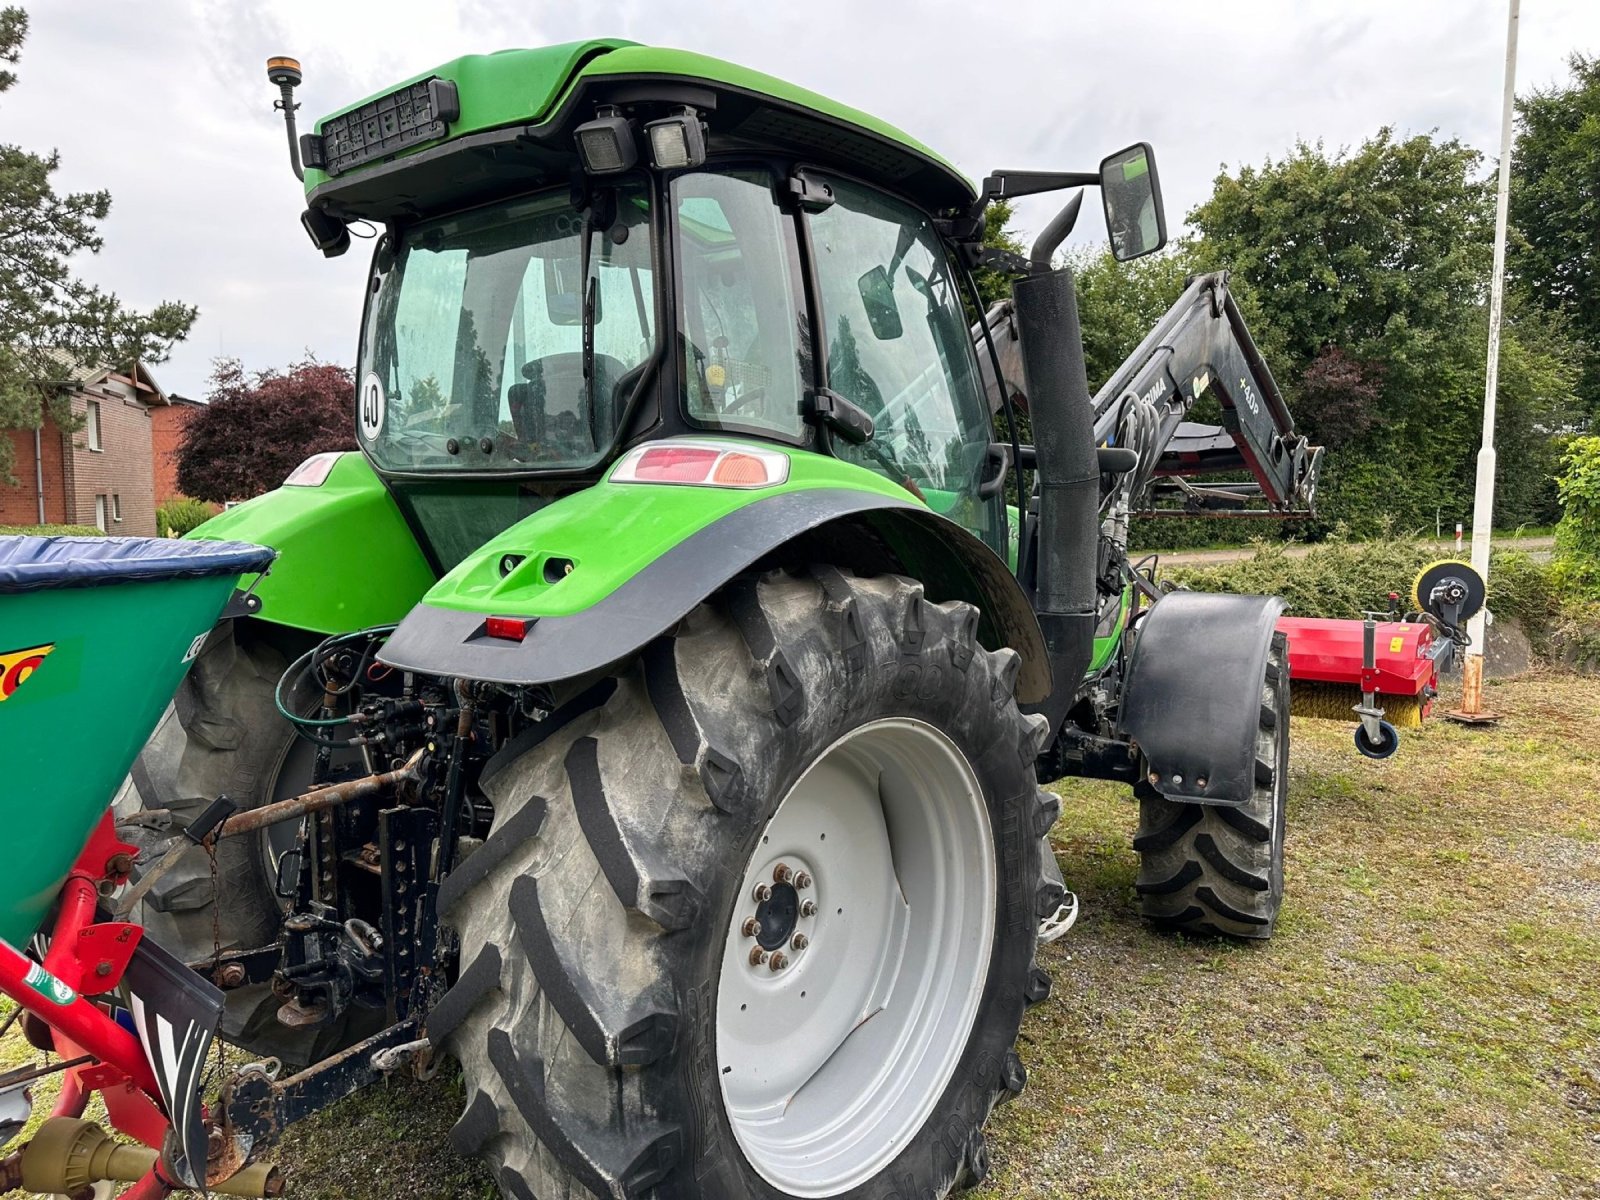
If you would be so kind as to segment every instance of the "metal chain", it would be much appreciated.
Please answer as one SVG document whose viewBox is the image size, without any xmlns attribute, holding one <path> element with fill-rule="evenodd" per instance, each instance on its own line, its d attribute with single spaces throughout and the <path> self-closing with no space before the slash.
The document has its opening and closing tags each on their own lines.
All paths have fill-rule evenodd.
<svg viewBox="0 0 1600 1200">
<path fill-rule="evenodd" d="M 214 984 L 219 972 L 222 953 L 220 922 L 220 895 L 216 840 L 214 836 L 206 839 L 204 843 L 208 855 L 212 910 L 213 956 L 211 975 Z M 223 1077 L 225 1062 L 221 1036 L 212 1038 L 216 1049 L 216 1070 L 219 1078 Z"/>
</svg>

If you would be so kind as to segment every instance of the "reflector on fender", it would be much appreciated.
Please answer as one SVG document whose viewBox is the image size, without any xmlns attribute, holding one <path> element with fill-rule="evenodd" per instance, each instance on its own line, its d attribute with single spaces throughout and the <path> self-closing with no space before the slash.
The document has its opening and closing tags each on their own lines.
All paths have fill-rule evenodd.
<svg viewBox="0 0 1600 1200">
<path fill-rule="evenodd" d="M 292 471 L 284 481 L 284 486 L 322 486 L 343 452 L 335 451 L 318 453 L 305 460 Z"/>
<path fill-rule="evenodd" d="M 485 622 L 485 634 L 490 637 L 521 642 L 536 622 L 536 618 L 526 617 L 488 616 Z"/>
<path fill-rule="evenodd" d="M 664 484 L 750 489 L 775 486 L 788 481 L 789 457 L 778 451 L 722 443 L 669 440 L 637 447 L 622 458 L 610 477 L 612 482 Z"/>
</svg>

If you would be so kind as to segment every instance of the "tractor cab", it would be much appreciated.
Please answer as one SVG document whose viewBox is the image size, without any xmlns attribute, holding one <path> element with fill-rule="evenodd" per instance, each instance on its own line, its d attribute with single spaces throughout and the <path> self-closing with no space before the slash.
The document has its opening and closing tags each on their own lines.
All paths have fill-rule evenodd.
<svg viewBox="0 0 1600 1200">
<path fill-rule="evenodd" d="M 381 225 L 365 307 L 358 366 L 359 443 L 443 568 L 545 500 L 596 480 L 628 446 L 663 437 L 748 437 L 846 459 L 886 478 L 1004 553 L 1007 527 L 1000 497 L 1005 460 L 993 451 L 989 412 L 963 302 L 970 295 L 951 229 L 980 202 L 971 185 L 944 161 L 893 127 L 786 84 L 688 53 L 599 42 L 462 59 L 323 121 L 298 144 L 311 205 L 303 221 L 326 254 L 348 247 L 347 222 Z M 487 109 L 486 99 L 511 78 L 544 94 L 516 119 Z M 482 497 L 475 520 L 460 509 L 464 493 Z"/>
</svg>

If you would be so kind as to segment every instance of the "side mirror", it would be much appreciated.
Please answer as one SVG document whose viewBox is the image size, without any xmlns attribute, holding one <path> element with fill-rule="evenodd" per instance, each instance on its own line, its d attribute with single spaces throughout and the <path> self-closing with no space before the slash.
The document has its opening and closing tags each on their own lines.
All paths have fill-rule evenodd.
<svg viewBox="0 0 1600 1200">
<path fill-rule="evenodd" d="M 1107 157 L 1100 165 L 1100 185 L 1112 251 L 1116 261 L 1127 261 L 1158 250 L 1167 242 L 1167 232 L 1153 152 L 1148 144 L 1142 142 Z"/>
<path fill-rule="evenodd" d="M 858 290 L 873 335 L 879 340 L 892 340 L 900 338 L 903 333 L 903 325 L 893 293 L 893 286 L 887 270 L 882 265 L 865 272 L 858 280 Z"/>
</svg>

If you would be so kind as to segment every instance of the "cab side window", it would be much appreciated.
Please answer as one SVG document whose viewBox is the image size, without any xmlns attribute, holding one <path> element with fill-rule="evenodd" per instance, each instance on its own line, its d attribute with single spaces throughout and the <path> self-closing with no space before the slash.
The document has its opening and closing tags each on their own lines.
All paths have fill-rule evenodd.
<svg viewBox="0 0 1600 1200">
<path fill-rule="evenodd" d="M 686 410 L 693 423 L 712 428 L 772 434 L 799 441 L 804 435 L 800 393 L 809 380 L 808 339 L 797 312 L 795 279 L 798 273 L 790 220 L 776 207 L 771 176 L 763 170 L 684 174 L 672 182 L 680 286 L 681 348 Z"/>
<path fill-rule="evenodd" d="M 822 333 L 827 346 L 828 387 L 865 411 L 875 422 L 875 435 L 860 447 L 834 439 L 835 453 L 916 490 L 936 509 L 1001 548 L 999 501 L 978 496 L 990 443 L 990 427 L 956 278 L 928 218 L 900 201 L 845 180 L 830 180 L 836 203 L 809 218 L 822 304 Z"/>
</svg>

